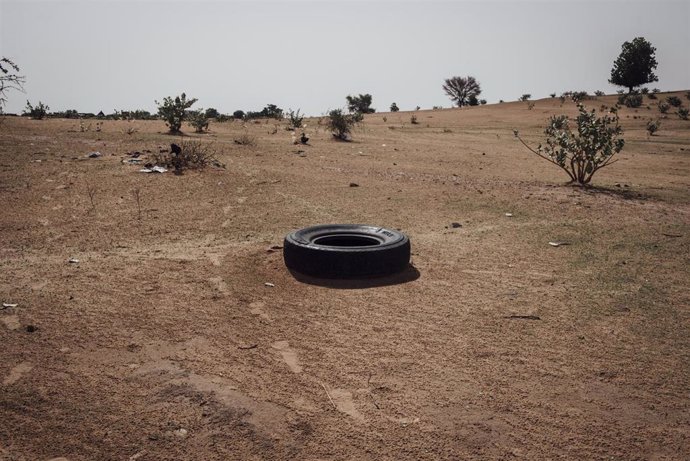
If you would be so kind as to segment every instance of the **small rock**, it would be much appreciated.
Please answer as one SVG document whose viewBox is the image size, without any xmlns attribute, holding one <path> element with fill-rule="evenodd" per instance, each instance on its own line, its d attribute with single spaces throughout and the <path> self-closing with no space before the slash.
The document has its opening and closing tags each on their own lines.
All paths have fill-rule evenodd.
<svg viewBox="0 0 690 461">
<path fill-rule="evenodd" d="M 452 222 L 451 224 L 451 228 L 460 228 L 463 226 L 460 223 L 456 222 Z"/>
<path fill-rule="evenodd" d="M 188 434 L 188 432 L 186 429 L 182 428 L 181 428 L 174 431 L 173 432 L 174 435 L 181 438 L 186 438 Z"/>
<path fill-rule="evenodd" d="M 103 155 L 99 152 L 95 151 L 94 152 L 90 152 L 88 155 L 88 158 L 97 158 L 102 156 Z"/>
<path fill-rule="evenodd" d="M 27 325 L 26 327 L 26 331 L 30 333 L 32 333 L 38 330 L 38 329 L 39 328 L 34 325 Z"/>
<path fill-rule="evenodd" d="M 359 184 L 352 182 L 349 185 L 349 187 L 359 187 Z"/>
</svg>

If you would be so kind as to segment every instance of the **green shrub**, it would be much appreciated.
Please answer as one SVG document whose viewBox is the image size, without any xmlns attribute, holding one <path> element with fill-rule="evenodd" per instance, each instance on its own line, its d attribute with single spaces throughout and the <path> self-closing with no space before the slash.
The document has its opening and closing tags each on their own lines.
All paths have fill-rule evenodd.
<svg viewBox="0 0 690 461">
<path fill-rule="evenodd" d="M 289 128 L 294 129 L 298 129 L 302 127 L 304 116 L 300 114 L 300 108 L 296 112 L 290 109 L 287 113 L 289 125 L 288 124 Z"/>
<path fill-rule="evenodd" d="M 631 93 L 621 94 L 618 97 L 618 103 L 627 107 L 632 108 L 636 108 L 641 106 L 643 101 L 643 96 L 635 92 Z"/>
<path fill-rule="evenodd" d="M 474 95 L 470 95 L 468 98 L 468 105 L 471 106 L 475 106 L 479 105 L 479 103 L 478 98 Z"/>
<path fill-rule="evenodd" d="M 585 91 L 575 91 L 571 92 L 571 98 L 575 103 L 580 102 L 588 98 L 589 94 Z"/>
<path fill-rule="evenodd" d="M 203 109 L 198 109 L 200 110 L 188 111 L 186 115 L 189 124 L 194 128 L 196 133 L 201 133 L 208 130 L 209 125 L 210 121 L 208 115 L 207 117 L 207 112 L 203 111 Z"/>
<path fill-rule="evenodd" d="M 616 112 L 597 117 L 595 110 L 588 112 L 584 106 L 578 103 L 579 114 L 576 120 L 577 128 L 574 133 L 570 127 L 570 119 L 565 115 L 552 116 L 544 132 L 546 136 L 546 146 L 539 145 L 535 150 L 526 144 L 519 135 L 518 131 L 514 129 L 514 134 L 529 151 L 563 169 L 570 178 L 571 182 L 575 182 L 583 186 L 589 184 L 594 174 L 599 170 L 615 162 L 612 158 L 623 149 L 624 141 L 621 137 L 622 129 L 619 124 L 619 118 Z"/>
<path fill-rule="evenodd" d="M 245 112 L 241 110 L 235 110 L 232 115 L 234 119 L 242 120 L 245 116 Z"/>
<path fill-rule="evenodd" d="M 197 101 L 196 97 L 189 100 L 186 99 L 186 94 L 182 93 L 180 96 L 176 96 L 174 99 L 170 97 L 165 97 L 162 104 L 157 101 L 154 101 L 158 107 L 158 113 L 168 126 L 171 133 L 179 133 L 183 122 L 186 118 L 187 110 Z"/>
<path fill-rule="evenodd" d="M 647 95 L 645 94 L 649 94 L 649 88 L 645 87 L 641 88 L 640 91 L 641 93 Z"/>
<path fill-rule="evenodd" d="M 369 94 L 359 94 L 358 96 L 354 96 L 348 95 L 346 98 L 347 103 L 349 112 L 354 113 L 366 114 L 375 112 L 375 109 L 370 107 L 372 103 L 372 96 Z"/>
<path fill-rule="evenodd" d="M 22 115 L 26 115 L 36 120 L 41 120 L 45 118 L 48 114 L 49 106 L 45 105 L 39 101 L 36 106 L 32 106 L 30 102 L 27 99 L 27 104 L 25 109 Z"/>
<path fill-rule="evenodd" d="M 550 98 L 554 98 L 556 97 L 556 93 L 552 93 L 548 96 L 550 96 Z"/>
<path fill-rule="evenodd" d="M 531 94 L 523 94 L 519 99 L 519 101 L 523 101 L 521 102 L 527 101 L 531 98 Z"/>
<path fill-rule="evenodd" d="M 677 113 L 678 113 L 679 118 L 683 120 L 688 120 L 689 112 L 690 111 L 686 108 L 679 108 Z"/>
<path fill-rule="evenodd" d="M 217 119 L 220 115 L 220 114 L 217 109 L 213 108 L 207 108 L 205 112 L 205 116 L 208 118 Z"/>
<path fill-rule="evenodd" d="M 392 112 L 396 112 L 400 110 L 395 102 L 393 102 L 390 107 L 390 111 Z"/>
<path fill-rule="evenodd" d="M 667 96 L 667 101 L 670 105 L 674 107 L 678 107 L 682 106 L 682 101 L 679 97 L 675 96 L 669 96 L 668 98 Z"/>
<path fill-rule="evenodd" d="M 486 105 L 487 104 L 487 100 L 483 99 L 482 99 L 478 102 L 482 105 Z"/>
<path fill-rule="evenodd" d="M 351 114 L 346 114 L 340 109 L 334 109 L 329 112 L 329 117 L 327 123 L 327 127 L 335 138 L 344 141 L 349 141 L 352 127 L 356 124 L 355 115 L 360 113 Z"/>
<path fill-rule="evenodd" d="M 605 93 L 604 92 L 600 90 L 597 90 L 594 92 L 595 96 L 605 96 Z"/>
<path fill-rule="evenodd" d="M 658 120 L 649 120 L 646 126 L 646 129 L 651 137 L 654 133 L 658 131 L 660 127 L 660 121 Z"/>
<path fill-rule="evenodd" d="M 666 102 L 661 101 L 658 103 L 658 107 L 659 111 L 663 114 L 666 114 L 668 111 L 670 107 L 670 105 Z"/>
</svg>

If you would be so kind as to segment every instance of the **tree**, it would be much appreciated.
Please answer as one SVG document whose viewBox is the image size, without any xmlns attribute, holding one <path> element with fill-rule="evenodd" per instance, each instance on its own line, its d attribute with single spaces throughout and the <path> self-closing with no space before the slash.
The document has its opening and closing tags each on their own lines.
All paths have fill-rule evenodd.
<svg viewBox="0 0 690 461">
<path fill-rule="evenodd" d="M 582 186 L 586 186 L 598 170 L 614 163 L 613 157 L 622 150 L 625 141 L 620 137 L 622 130 L 619 124 L 619 118 L 615 109 L 611 109 L 611 115 L 606 114 L 598 118 L 594 109 L 589 113 L 582 104 L 577 103 L 579 114 L 576 120 L 577 126 L 576 132 L 572 131 L 569 125 L 570 119 L 565 115 L 552 116 L 544 132 L 547 137 L 545 146 L 540 145 L 535 149 L 526 144 L 520 136 L 518 131 L 514 130 L 515 137 L 532 153 L 558 166 L 568 174 L 572 182 L 576 182 Z"/>
<path fill-rule="evenodd" d="M 356 122 L 356 117 L 354 116 L 360 113 L 356 112 L 349 115 L 343 113 L 342 109 L 337 109 L 329 111 L 329 118 L 326 125 L 336 139 L 344 141 L 349 141 L 349 135 L 353 126 Z"/>
<path fill-rule="evenodd" d="M 171 133 L 179 133 L 183 122 L 187 115 L 186 110 L 192 106 L 197 101 L 196 97 L 189 100 L 185 99 L 187 94 L 183 93 L 179 96 L 177 96 L 173 99 L 169 97 L 164 98 L 163 103 L 155 102 L 158 107 L 158 113 L 168 126 Z"/>
<path fill-rule="evenodd" d="M 187 111 L 186 117 L 188 118 L 190 125 L 194 128 L 196 133 L 203 133 L 204 131 L 208 131 L 210 121 L 207 115 L 208 111 L 206 112 L 202 109 Z"/>
<path fill-rule="evenodd" d="M 390 111 L 392 112 L 396 112 L 400 110 L 395 102 L 393 102 L 390 107 Z"/>
<path fill-rule="evenodd" d="M 25 77 L 17 74 L 20 69 L 15 63 L 6 57 L 2 57 L 0 60 L 0 113 L 2 113 L 5 104 L 7 100 L 7 96 L 6 92 L 11 89 L 23 91 L 23 84 L 25 81 Z"/>
<path fill-rule="evenodd" d="M 480 85 L 473 76 L 461 77 L 455 76 L 445 80 L 443 87 L 444 90 L 453 102 L 459 107 L 468 105 L 472 96 L 476 99 L 481 93 Z"/>
<path fill-rule="evenodd" d="M 627 87 L 631 94 L 635 87 L 649 83 L 658 81 L 658 77 L 652 72 L 656 68 L 658 63 L 655 58 L 655 53 L 656 49 L 642 37 L 637 37 L 631 42 L 623 42 L 621 54 L 614 62 L 609 83 L 619 86 Z"/>
<path fill-rule="evenodd" d="M 218 118 L 220 114 L 219 113 L 215 108 L 208 108 L 205 113 L 206 117 L 215 119 Z"/>
<path fill-rule="evenodd" d="M 233 118 L 236 119 L 243 119 L 245 115 L 245 112 L 241 110 L 237 110 L 233 112 Z"/>
<path fill-rule="evenodd" d="M 375 112 L 375 109 L 370 107 L 372 103 L 372 96 L 369 94 L 360 94 L 357 96 L 353 96 L 349 95 L 346 97 L 348 108 L 348 110 L 352 113 L 366 114 Z"/>
<path fill-rule="evenodd" d="M 27 104 L 23 114 L 31 117 L 36 120 L 41 120 L 46 117 L 50 108 L 46 105 L 39 101 L 36 106 L 32 106 L 30 102 L 27 99 Z"/>
</svg>

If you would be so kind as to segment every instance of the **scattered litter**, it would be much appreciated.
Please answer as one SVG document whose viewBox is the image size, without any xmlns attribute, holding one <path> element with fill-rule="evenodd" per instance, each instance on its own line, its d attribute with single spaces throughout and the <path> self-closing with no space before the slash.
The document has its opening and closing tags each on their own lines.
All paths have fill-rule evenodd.
<svg viewBox="0 0 690 461">
<path fill-rule="evenodd" d="M 452 222 L 451 224 L 451 228 L 461 228 L 462 226 L 463 225 L 457 222 Z"/>
<path fill-rule="evenodd" d="M 540 320 L 542 319 L 538 316 L 534 315 L 511 315 L 509 316 L 505 316 L 504 318 L 511 319 L 515 319 L 534 320 Z"/>
<path fill-rule="evenodd" d="M 349 185 L 349 187 L 359 187 L 359 184 L 352 182 Z"/>
<path fill-rule="evenodd" d="M 2 305 L 2 307 L 3 309 L 8 308 L 15 308 L 19 305 L 15 303 L 7 303 L 3 302 Z"/>
<path fill-rule="evenodd" d="M 238 349 L 245 350 L 253 349 L 258 347 L 258 344 L 254 343 L 252 344 L 244 345 L 240 345 L 239 344 Z"/>
<path fill-rule="evenodd" d="M 513 217 L 513 214 L 511 213 L 505 213 L 505 216 L 508 217 Z"/>
<path fill-rule="evenodd" d="M 275 284 L 269 282 L 265 282 L 264 285 L 267 287 L 275 287 Z"/>
<path fill-rule="evenodd" d="M 139 172 L 146 173 L 164 173 L 168 171 L 166 168 L 159 166 L 154 166 L 150 168 L 143 168 L 139 170 Z"/>
<path fill-rule="evenodd" d="M 71 258 L 67 261 L 70 263 L 74 264 L 78 264 L 80 262 L 79 260 L 74 258 Z"/>
<path fill-rule="evenodd" d="M 92 152 L 91 152 L 86 156 L 89 158 L 97 158 L 102 156 L 102 154 L 100 152 L 96 151 Z"/>
<path fill-rule="evenodd" d="M 570 245 L 570 243 L 569 242 L 559 241 L 549 241 L 548 244 L 554 247 L 564 246 L 566 245 Z"/>
</svg>

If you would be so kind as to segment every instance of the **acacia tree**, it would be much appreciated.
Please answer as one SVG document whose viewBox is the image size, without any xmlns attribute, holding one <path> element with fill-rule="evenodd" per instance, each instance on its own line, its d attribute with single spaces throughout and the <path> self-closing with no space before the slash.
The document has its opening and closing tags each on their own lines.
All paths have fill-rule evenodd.
<svg viewBox="0 0 690 461">
<path fill-rule="evenodd" d="M 23 84 L 25 81 L 25 77 L 17 74 L 20 69 L 15 63 L 6 57 L 2 57 L 0 60 L 0 113 L 2 113 L 5 104 L 7 100 L 7 91 L 11 89 L 23 91 Z"/>
<path fill-rule="evenodd" d="M 189 100 L 186 99 L 186 94 L 182 93 L 180 96 L 176 96 L 174 99 L 170 97 L 165 97 L 162 104 L 157 101 L 154 101 L 158 107 L 158 113 L 168 126 L 171 133 L 179 133 L 183 122 L 187 115 L 186 110 L 190 108 L 197 100 L 195 97 Z"/>
<path fill-rule="evenodd" d="M 642 37 L 637 37 L 631 42 L 623 42 L 622 49 L 620 56 L 614 62 L 609 83 L 619 86 L 627 87 L 631 94 L 635 87 L 649 83 L 658 81 L 658 77 L 652 72 L 656 68 L 658 63 L 655 58 L 655 53 L 656 49 Z"/>
<path fill-rule="evenodd" d="M 544 132 L 547 137 L 545 146 L 540 145 L 535 149 L 529 146 L 519 135 L 518 131 L 514 130 L 515 137 L 532 153 L 556 165 L 565 171 L 573 182 L 577 182 L 580 186 L 586 186 L 597 171 L 615 162 L 614 155 L 620 152 L 624 145 L 624 140 L 620 137 L 622 130 L 619 124 L 619 118 L 615 110 L 611 108 L 611 115 L 606 114 L 599 118 L 594 110 L 588 112 L 582 104 L 578 103 L 579 114 L 576 120 L 577 126 L 576 132 L 572 131 L 569 124 L 570 120 L 566 115 L 552 116 Z"/>
<path fill-rule="evenodd" d="M 357 96 L 353 96 L 349 95 L 346 97 L 348 108 L 348 110 L 352 113 L 366 114 L 375 112 L 375 109 L 370 107 L 372 103 L 372 94 L 360 94 Z"/>
<path fill-rule="evenodd" d="M 470 101 L 476 101 L 481 92 L 480 85 L 473 76 L 462 77 L 455 76 L 445 80 L 443 87 L 444 90 L 453 102 L 459 107 L 471 104 Z"/>
</svg>

